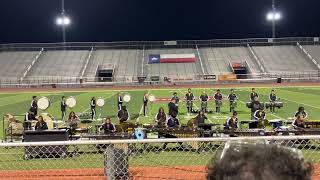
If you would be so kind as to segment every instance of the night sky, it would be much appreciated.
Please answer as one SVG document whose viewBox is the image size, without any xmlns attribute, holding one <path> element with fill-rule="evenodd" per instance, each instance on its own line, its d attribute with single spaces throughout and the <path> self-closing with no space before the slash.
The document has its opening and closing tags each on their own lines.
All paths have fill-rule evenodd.
<svg viewBox="0 0 320 180">
<path fill-rule="evenodd" d="M 67 31 L 67 41 L 80 42 L 92 42 L 134 40 L 158 40 L 203 39 L 246 38 L 267 37 L 271 37 L 271 23 L 266 20 L 266 14 L 271 8 L 271 0 L 152 0 L 65 0 L 65 8 L 67 13 L 72 19 L 72 24 Z M 0 43 L 27 42 L 61 42 L 61 30 L 55 24 L 55 17 L 59 15 L 61 7 L 61 0 L 1 0 L 0 5 Z M 282 14 L 282 19 L 278 22 L 277 29 L 277 36 L 282 37 L 305 36 L 311 37 L 320 35 L 320 0 L 276 0 L 277 8 Z"/>
</svg>

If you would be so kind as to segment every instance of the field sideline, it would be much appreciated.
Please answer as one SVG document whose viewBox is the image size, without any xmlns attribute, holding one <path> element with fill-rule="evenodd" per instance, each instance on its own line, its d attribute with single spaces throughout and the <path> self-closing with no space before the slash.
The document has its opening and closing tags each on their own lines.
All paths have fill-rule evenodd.
<svg viewBox="0 0 320 180">
<path fill-rule="evenodd" d="M 149 90 L 141 89 L 130 89 L 120 90 L 108 89 L 104 90 L 100 89 L 93 89 L 86 91 L 68 90 L 64 91 L 32 92 L 13 92 L 0 94 L 0 114 L 5 114 L 9 113 L 15 115 L 19 120 L 23 120 L 23 116 L 29 108 L 32 94 L 40 97 L 44 96 L 49 98 L 51 102 L 51 106 L 45 112 L 49 113 L 57 119 L 61 119 L 60 106 L 60 100 L 62 95 L 67 97 L 72 96 L 76 98 L 77 102 L 77 106 L 73 109 L 68 109 L 67 114 L 72 110 L 77 113 L 90 112 L 90 108 L 89 103 L 92 96 L 105 98 L 106 105 L 102 108 L 97 108 L 97 117 L 100 119 L 108 116 L 112 117 L 114 122 L 117 123 L 116 115 L 117 111 L 117 92 L 127 93 L 131 95 L 131 101 L 127 104 L 131 118 L 131 122 L 138 122 L 143 124 L 148 123 L 152 123 L 155 115 L 160 107 L 164 107 L 167 113 L 167 102 L 159 102 L 149 103 L 149 112 L 148 117 L 142 116 L 142 96 L 147 92 L 159 98 L 170 98 L 173 92 L 177 92 L 179 96 L 182 100 L 188 88 L 162 88 L 158 89 L 150 88 Z M 271 114 L 268 110 L 267 119 L 281 119 L 286 120 L 292 117 L 299 106 L 304 106 L 309 114 L 309 120 L 320 120 L 320 106 L 318 102 L 320 95 L 320 86 L 305 86 L 293 87 L 287 86 L 285 87 L 257 87 L 256 89 L 262 102 L 267 102 L 271 89 L 276 89 L 278 97 L 284 104 L 284 108 L 280 109 L 276 109 L 276 114 Z M 250 110 L 245 105 L 249 98 L 251 87 L 237 87 L 235 90 L 239 98 L 238 106 L 239 120 L 248 120 L 250 117 Z M 223 123 L 230 114 L 227 100 L 225 100 L 223 106 L 221 114 L 208 114 L 208 122 Z M 203 91 L 207 92 L 209 96 L 212 96 L 216 89 L 221 88 L 223 95 L 227 95 L 231 87 L 220 87 L 192 88 L 195 96 L 198 97 Z M 194 116 L 187 117 L 186 113 L 186 106 L 185 102 L 181 101 L 179 109 L 179 117 L 183 125 Z M 209 109 L 214 110 L 215 106 L 212 100 L 209 104 Z M 198 109 L 200 106 L 200 102 L 196 101 L 193 108 Z M 2 123 L 0 123 L 0 130 L 2 130 Z M 101 123 L 100 120 L 94 123 Z M 45 111 L 38 110 L 41 113 Z M 0 136 L 2 139 L 2 132 Z"/>
</svg>

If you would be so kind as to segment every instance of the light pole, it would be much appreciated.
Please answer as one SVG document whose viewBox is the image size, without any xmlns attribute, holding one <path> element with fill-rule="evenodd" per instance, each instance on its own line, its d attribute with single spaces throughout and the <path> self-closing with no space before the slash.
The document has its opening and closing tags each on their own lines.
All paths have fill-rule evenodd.
<svg viewBox="0 0 320 180">
<path fill-rule="evenodd" d="M 275 38 L 276 36 L 276 21 L 280 20 L 281 18 L 281 13 L 277 11 L 276 12 L 275 1 L 276 0 L 272 0 L 272 11 L 268 13 L 266 18 L 267 18 L 268 21 L 272 21 L 272 38 Z"/>
<path fill-rule="evenodd" d="M 70 25 L 71 23 L 71 19 L 66 15 L 64 5 L 64 0 L 61 0 L 62 8 L 61 7 L 61 12 L 60 17 L 59 15 L 56 19 L 56 23 L 59 27 L 60 25 L 62 29 L 62 35 L 64 45 L 66 42 L 66 27 Z"/>
</svg>

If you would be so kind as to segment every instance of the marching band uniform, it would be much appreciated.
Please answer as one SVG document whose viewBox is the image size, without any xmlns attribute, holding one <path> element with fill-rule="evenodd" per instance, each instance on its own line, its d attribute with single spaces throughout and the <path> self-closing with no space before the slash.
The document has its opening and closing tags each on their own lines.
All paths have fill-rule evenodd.
<svg viewBox="0 0 320 180">
<path fill-rule="evenodd" d="M 251 92 L 250 95 L 250 99 L 252 103 L 255 99 L 255 98 L 259 98 L 259 95 L 255 92 Z"/>
<path fill-rule="evenodd" d="M 207 106 L 209 97 L 208 96 L 206 93 L 203 93 L 199 98 L 201 102 L 201 109 L 203 112 L 207 113 Z"/>
<path fill-rule="evenodd" d="M 221 110 L 223 96 L 222 95 L 220 92 L 216 92 L 218 93 L 215 93 L 214 97 L 216 106 L 216 113 L 220 113 L 220 108 Z"/>
<path fill-rule="evenodd" d="M 196 121 L 197 125 L 202 124 L 204 124 L 206 119 L 208 119 L 204 114 L 203 115 L 199 115 L 196 117 Z"/>
<path fill-rule="evenodd" d="M 235 111 L 237 99 L 238 99 L 237 95 L 233 92 L 231 93 L 230 93 L 228 97 L 230 104 L 230 112 L 231 112 Z"/>
<path fill-rule="evenodd" d="M 129 119 L 130 116 L 128 111 L 126 107 L 124 105 L 119 112 L 118 110 L 118 117 L 120 121 L 120 123 L 125 122 Z"/>
<path fill-rule="evenodd" d="M 118 95 L 117 101 L 118 107 L 118 111 L 120 111 L 122 109 L 123 99 L 121 95 Z"/>
<path fill-rule="evenodd" d="M 180 122 L 176 117 L 172 117 L 170 115 L 166 122 L 167 127 L 171 128 L 175 128 L 180 127 Z"/>
<path fill-rule="evenodd" d="M 262 122 L 262 126 L 265 126 L 266 116 L 266 112 L 265 114 L 264 110 L 256 110 L 254 114 L 254 119 L 258 121 L 254 122 L 252 122 L 249 124 L 250 128 L 260 128 L 258 127 L 260 122 L 260 125 Z"/>
<path fill-rule="evenodd" d="M 190 90 L 185 96 L 187 103 L 187 109 L 188 115 L 193 112 L 193 108 L 192 110 L 194 97 L 193 92 L 192 94 Z"/>
<path fill-rule="evenodd" d="M 64 121 L 66 114 L 66 106 L 67 108 L 66 102 L 64 98 L 62 98 L 60 105 L 61 106 L 62 120 Z"/>
<path fill-rule="evenodd" d="M 147 107 L 148 103 L 148 96 L 146 95 L 144 95 L 143 100 L 143 106 L 144 116 L 148 116 L 147 115 L 148 105 Z"/>
<path fill-rule="evenodd" d="M 104 123 L 101 127 L 102 130 L 104 130 L 104 133 L 107 134 L 112 133 L 116 131 L 115 125 L 112 123 L 111 122 L 109 123 L 105 122 L 107 123 Z"/>
<path fill-rule="evenodd" d="M 308 113 L 307 112 L 303 110 L 304 111 L 296 111 L 295 115 L 293 116 L 296 118 L 300 115 L 302 115 L 304 119 L 307 119 L 308 115 Z"/>
<path fill-rule="evenodd" d="M 229 130 L 232 129 L 238 129 L 238 118 L 236 117 L 229 117 L 227 120 L 226 124 L 225 125 L 225 129 Z"/>
<path fill-rule="evenodd" d="M 31 109 L 35 116 L 37 116 L 37 112 L 38 108 L 36 96 L 33 96 L 33 98 L 31 102 Z"/>
<path fill-rule="evenodd" d="M 168 106 L 169 112 L 169 116 L 171 116 L 175 118 L 176 116 L 177 118 L 178 112 L 178 106 L 174 103 L 172 102 L 173 100 L 170 102 L 169 102 Z"/>
<path fill-rule="evenodd" d="M 167 118 L 165 113 L 164 112 L 162 113 L 157 113 L 155 117 L 155 121 L 157 122 L 158 126 L 163 127 L 167 126 L 166 125 L 166 122 Z"/>
<path fill-rule="evenodd" d="M 172 98 L 170 99 L 176 101 L 173 103 L 177 104 L 175 105 L 178 106 L 180 99 L 177 95 L 177 93 L 174 93 Z"/>
<path fill-rule="evenodd" d="M 254 120 L 255 119 L 254 115 L 256 111 L 262 109 L 262 106 L 260 102 L 256 100 L 255 99 L 252 103 L 251 114 L 251 120 Z"/>
<path fill-rule="evenodd" d="M 33 111 L 32 112 L 32 108 L 31 107 L 28 113 L 26 113 L 25 117 L 24 121 L 25 119 L 24 125 L 24 129 L 29 130 L 30 130 L 32 125 L 31 122 L 26 122 L 29 121 L 36 120 L 36 118 Z"/>
<path fill-rule="evenodd" d="M 292 126 L 296 129 L 301 129 L 305 128 L 305 126 L 304 121 L 297 118 L 292 122 Z"/>
<path fill-rule="evenodd" d="M 277 97 L 275 93 L 270 93 L 269 98 L 270 104 L 271 102 L 270 106 L 271 104 L 270 108 L 271 112 L 274 112 L 275 110 L 275 104 L 277 100 Z"/>
<path fill-rule="evenodd" d="M 91 114 L 92 120 L 95 119 L 96 115 L 96 102 L 95 98 L 92 98 L 90 103 L 91 107 Z"/>
<path fill-rule="evenodd" d="M 37 122 L 35 126 L 35 130 L 47 130 L 48 128 L 47 123 L 43 121 L 44 122 L 39 122 L 41 121 Z"/>
</svg>

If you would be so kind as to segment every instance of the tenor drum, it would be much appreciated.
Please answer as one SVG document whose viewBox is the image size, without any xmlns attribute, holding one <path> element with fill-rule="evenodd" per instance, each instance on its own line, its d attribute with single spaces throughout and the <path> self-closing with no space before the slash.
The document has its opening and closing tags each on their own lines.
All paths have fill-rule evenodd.
<svg viewBox="0 0 320 180">
<path fill-rule="evenodd" d="M 273 103 L 269 102 L 266 102 L 265 105 L 266 109 L 270 108 L 271 107 Z"/>
<path fill-rule="evenodd" d="M 37 102 L 38 108 L 42 110 L 45 110 L 49 108 L 50 106 L 50 102 L 48 98 L 47 97 L 44 97 L 40 98 Z"/>
<path fill-rule="evenodd" d="M 192 107 L 193 105 L 193 101 L 192 100 L 188 100 L 187 103 L 187 107 Z"/>
<path fill-rule="evenodd" d="M 98 98 L 96 103 L 97 103 L 98 108 L 99 107 L 103 107 L 105 104 L 105 100 L 102 98 Z"/>
<path fill-rule="evenodd" d="M 247 102 L 246 105 L 248 108 L 252 108 L 253 107 L 252 102 Z"/>
<path fill-rule="evenodd" d="M 72 97 L 67 98 L 66 101 L 66 105 L 70 108 L 74 108 L 76 105 L 76 99 L 75 98 L 71 96 Z"/>
</svg>

